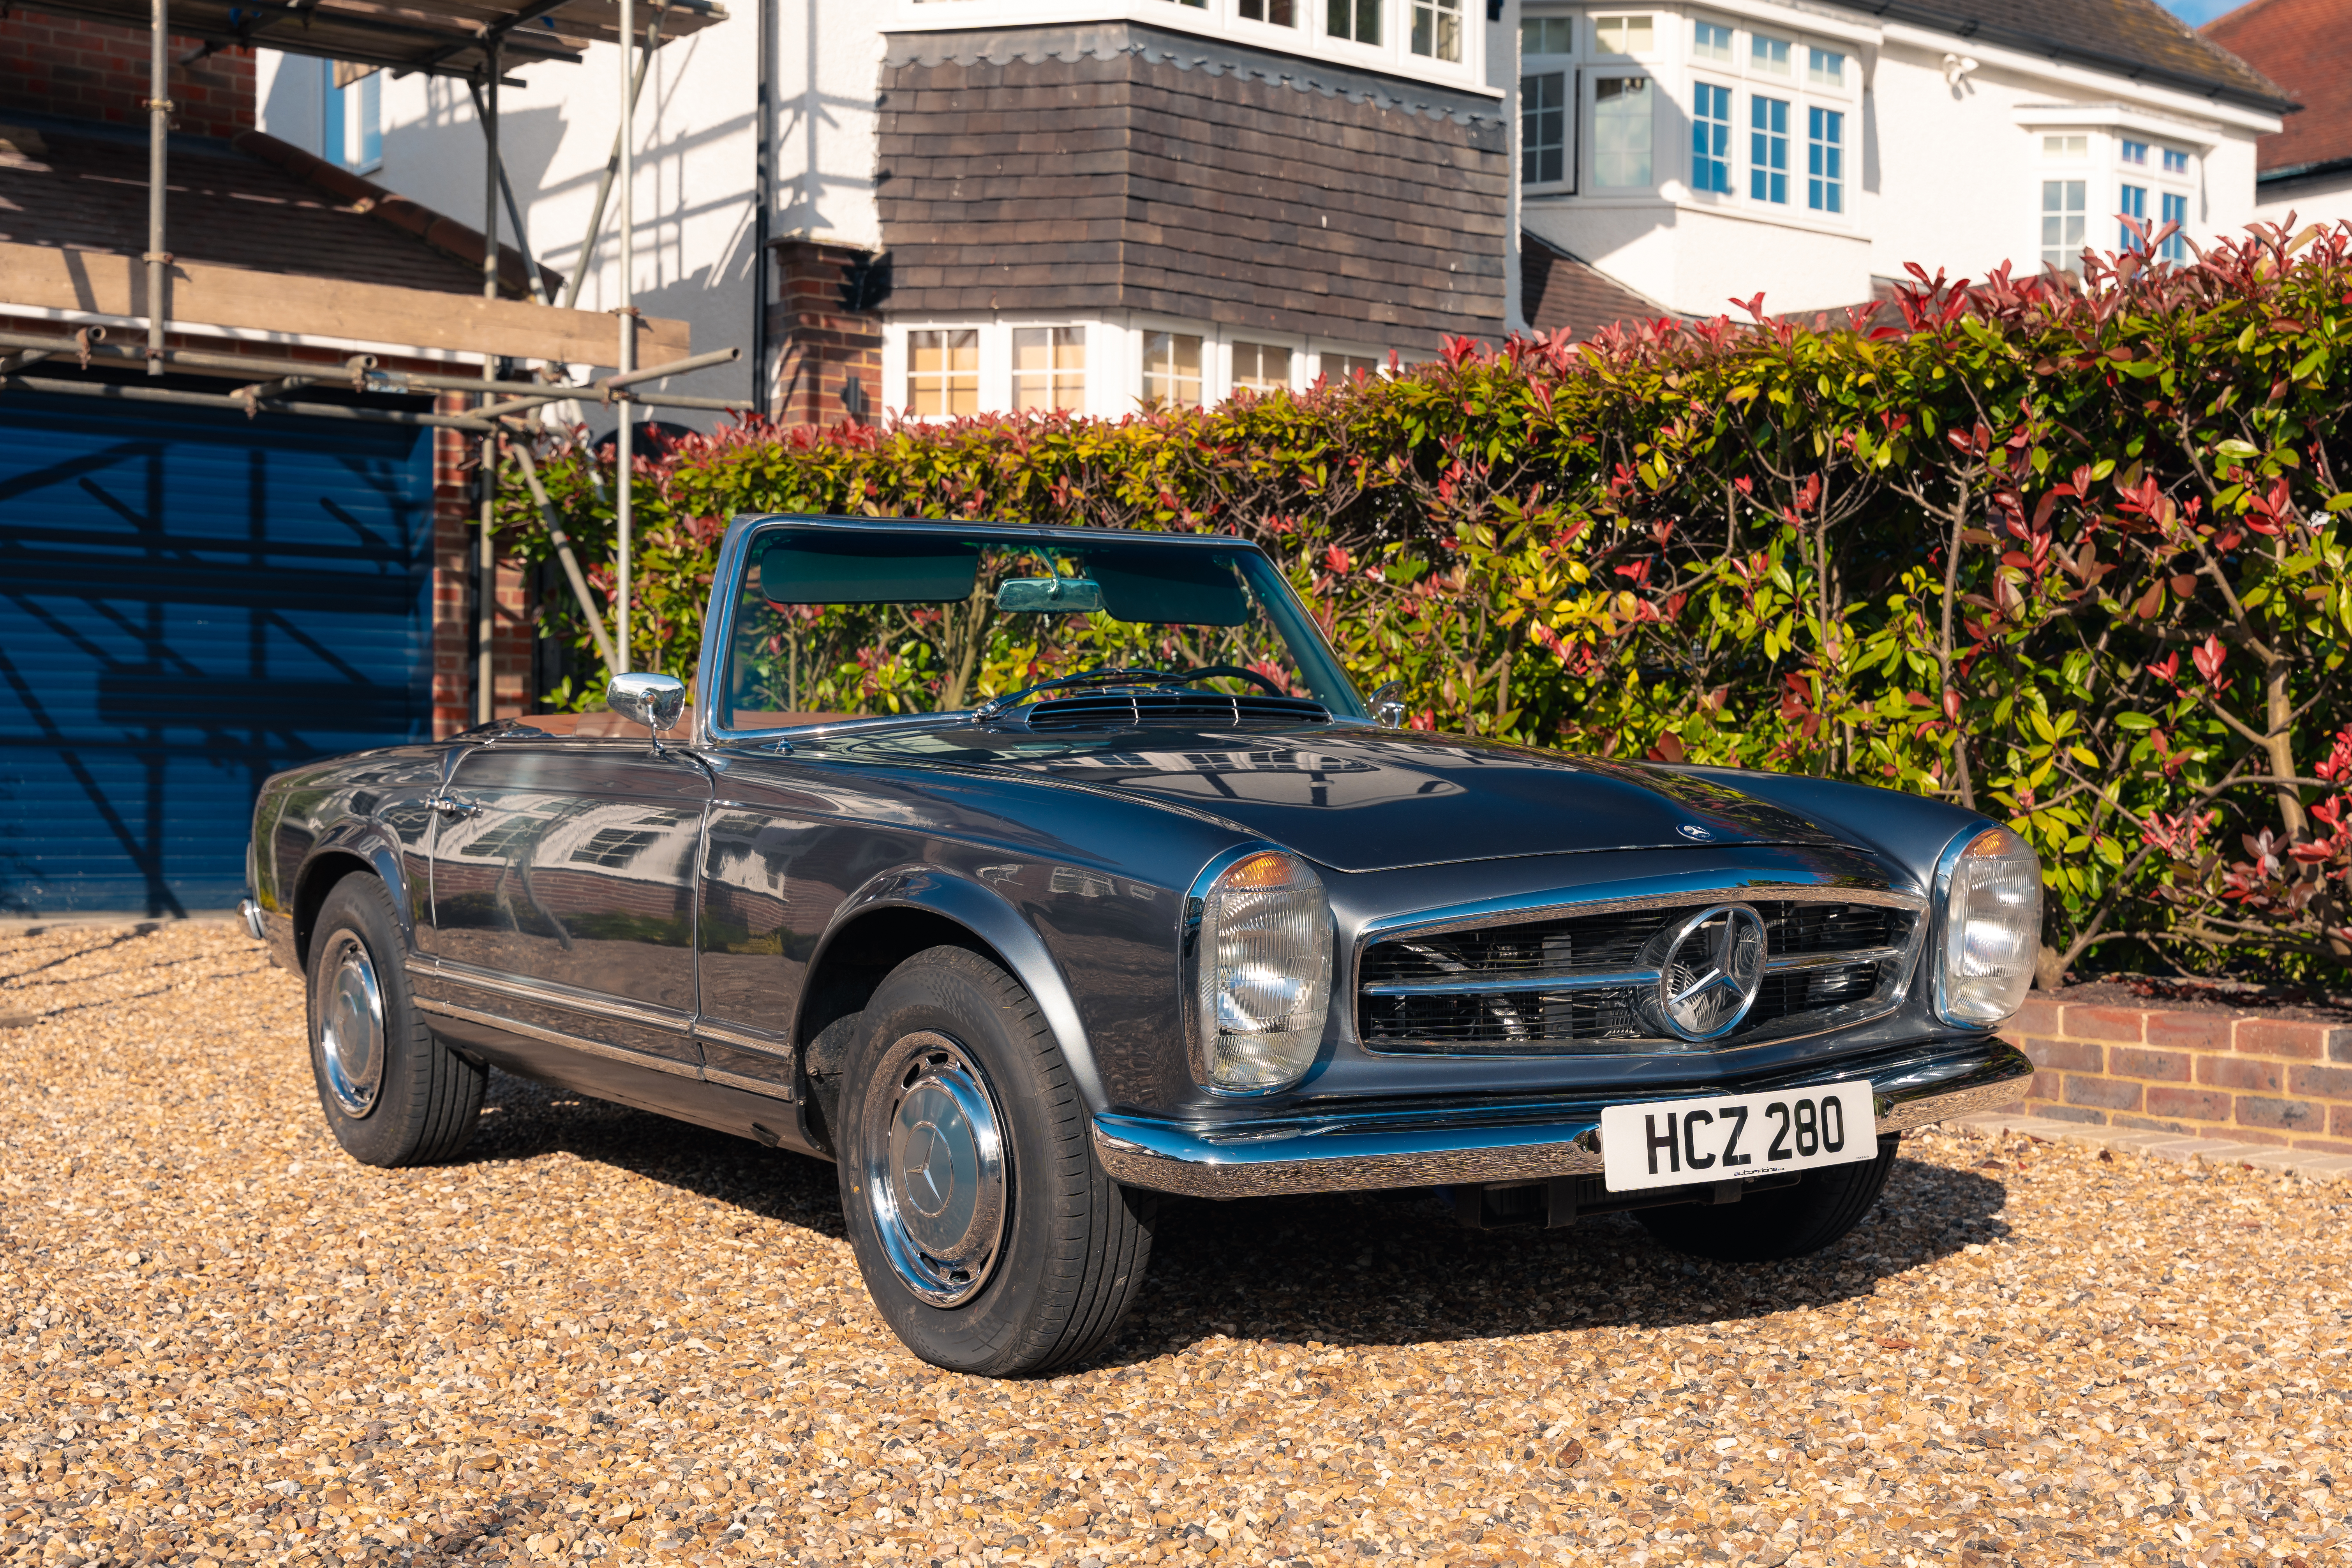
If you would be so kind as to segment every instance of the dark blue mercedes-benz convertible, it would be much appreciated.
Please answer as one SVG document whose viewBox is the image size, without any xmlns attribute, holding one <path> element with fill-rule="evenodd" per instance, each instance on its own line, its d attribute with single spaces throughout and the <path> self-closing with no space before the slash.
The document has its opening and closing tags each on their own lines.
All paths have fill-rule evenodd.
<svg viewBox="0 0 2352 1568">
<path fill-rule="evenodd" d="M 313 763 L 270 779 L 256 806 L 247 920 L 309 985 L 311 1058 L 324 1115 L 351 1155 L 382 1166 L 450 1159 L 467 1140 L 491 1066 L 836 1163 L 849 1235 L 872 1296 L 907 1344 L 940 1366 L 1000 1375 L 1051 1370 L 1105 1347 L 1141 1284 L 1160 1194 L 1215 1197 L 1437 1186 L 1470 1226 L 1548 1225 L 1631 1210 L 1665 1244 L 1716 1259 L 1791 1258 L 1844 1236 L 1877 1200 L 1905 1131 L 2011 1100 L 2030 1065 L 1993 1033 L 2022 1003 L 2038 940 L 2040 868 L 2013 832 L 1949 805 L 1804 777 L 1601 761 L 1404 728 L 1385 691 L 1360 696 L 1272 563 L 1231 537 L 751 515 L 732 524 L 719 558 L 694 696 L 661 674 L 616 678 L 606 715 L 500 721 L 448 739 Z"/>
</svg>

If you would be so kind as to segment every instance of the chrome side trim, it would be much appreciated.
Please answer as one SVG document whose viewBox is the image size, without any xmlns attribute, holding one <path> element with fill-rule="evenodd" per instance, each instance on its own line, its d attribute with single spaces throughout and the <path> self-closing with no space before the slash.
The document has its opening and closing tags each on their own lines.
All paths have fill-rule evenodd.
<svg viewBox="0 0 2352 1568">
<path fill-rule="evenodd" d="M 705 1066 L 701 1071 L 701 1077 L 712 1083 L 742 1090 L 789 1102 L 794 1099 L 791 1084 L 765 1080 Z"/>
<path fill-rule="evenodd" d="M 430 978 L 520 1000 L 560 1007 L 652 1028 L 685 1034 L 693 1029 L 693 1019 L 686 1013 L 622 1000 L 565 985 L 520 979 L 491 971 L 412 955 L 405 965 L 412 977 Z"/>
<path fill-rule="evenodd" d="M 1362 1112 L 1204 1125 L 1104 1113 L 1093 1119 L 1092 1143 L 1105 1172 L 1128 1185 L 1187 1195 L 1223 1198 L 1487 1182 L 1532 1181 L 1602 1170 L 1600 1122 L 1602 1106 L 1870 1079 L 1880 1134 L 1897 1133 L 2016 1100 L 2017 1084 L 2033 1072 L 2031 1061 L 2003 1040 L 1947 1041 L 1871 1065 L 1848 1058 L 1727 1084 L 1643 1092 L 1547 1108 L 1468 1102 L 1413 1113 Z"/>
<path fill-rule="evenodd" d="M 512 1018 L 443 1001 L 416 997 L 414 1004 L 423 1012 L 475 1023 L 593 1055 L 689 1079 L 702 1079 L 702 1071 L 693 1064 L 620 1047 L 586 1037 L 521 1022 Z"/>
<path fill-rule="evenodd" d="M 693 1033 L 698 1037 L 724 1045 L 789 1058 L 793 1053 L 793 1047 L 784 1039 L 700 1019 L 693 1025 Z"/>
</svg>

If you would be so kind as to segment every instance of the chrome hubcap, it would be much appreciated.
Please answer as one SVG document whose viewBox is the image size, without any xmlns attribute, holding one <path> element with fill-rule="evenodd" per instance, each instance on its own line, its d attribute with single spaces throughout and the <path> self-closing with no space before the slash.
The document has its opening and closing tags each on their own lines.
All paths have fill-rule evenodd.
<svg viewBox="0 0 2352 1568">
<path fill-rule="evenodd" d="M 385 1037 L 382 995 L 371 958 L 363 943 L 351 931 L 340 931 L 331 937 L 322 971 L 315 1047 L 324 1083 L 341 1110 L 354 1118 L 365 1118 L 374 1108 L 381 1085 Z"/>
<path fill-rule="evenodd" d="M 947 1308 L 968 1300 L 985 1287 L 999 1256 L 1007 1206 L 1008 1179 L 999 1111 L 984 1076 L 958 1042 L 927 1030 L 902 1038 L 886 1054 L 866 1111 L 861 1173 L 883 1250 L 903 1284 L 928 1303 Z"/>
</svg>

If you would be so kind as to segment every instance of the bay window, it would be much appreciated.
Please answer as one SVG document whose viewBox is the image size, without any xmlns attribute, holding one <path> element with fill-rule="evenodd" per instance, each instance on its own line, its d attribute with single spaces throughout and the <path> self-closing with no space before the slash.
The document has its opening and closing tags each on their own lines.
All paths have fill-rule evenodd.
<svg viewBox="0 0 2352 1568">
<path fill-rule="evenodd" d="M 1729 195 L 1733 189 L 1731 174 L 1732 97 L 1730 88 L 1699 81 L 1694 90 L 1691 183 L 1695 190 Z"/>
<path fill-rule="evenodd" d="M 1808 205 L 1811 210 L 1833 214 L 1843 212 L 1842 133 L 1843 113 L 1816 106 L 1808 109 Z"/>
<path fill-rule="evenodd" d="M 1752 94 L 1749 163 L 1751 199 L 1776 205 L 1786 205 L 1789 200 L 1789 101 Z"/>
<path fill-rule="evenodd" d="M 1572 169 L 1568 132 L 1570 123 L 1570 73 L 1561 70 L 1522 76 L 1520 85 L 1521 134 L 1521 182 L 1527 185 L 1556 185 L 1569 181 Z"/>
<path fill-rule="evenodd" d="M 1412 0 L 1412 24 L 1409 41 L 1412 53 L 1441 61 L 1458 62 L 1462 59 L 1462 23 L 1461 0 Z"/>
<path fill-rule="evenodd" d="M 907 410 L 913 416 L 928 417 L 948 417 L 975 415 L 979 412 L 980 333 L 974 328 L 911 331 L 908 335 Z"/>
<path fill-rule="evenodd" d="M 2076 267 L 2086 238 L 2086 180 L 2043 180 L 2042 205 L 2042 259 L 2045 265 L 2063 269 Z"/>
<path fill-rule="evenodd" d="M 1015 327 L 1012 331 L 1013 408 L 1017 411 L 1044 410 L 1082 410 L 1085 405 L 1086 329 L 1081 326 Z"/>
</svg>

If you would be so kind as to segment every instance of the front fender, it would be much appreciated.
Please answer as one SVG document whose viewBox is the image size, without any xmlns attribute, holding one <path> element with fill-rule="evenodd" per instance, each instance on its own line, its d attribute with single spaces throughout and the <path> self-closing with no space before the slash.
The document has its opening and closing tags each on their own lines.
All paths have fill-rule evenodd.
<svg viewBox="0 0 2352 1568">
<path fill-rule="evenodd" d="M 884 908 L 912 909 L 936 914 L 967 930 L 995 951 L 1029 994 L 1053 1034 L 1089 1112 L 1100 1112 L 1108 1103 L 1098 1067 L 1076 1005 L 1060 964 L 1039 934 L 1013 906 L 992 889 L 929 865 L 892 869 L 871 878 L 838 907 L 818 943 L 808 973 L 821 973 L 835 939 L 862 915 Z M 799 1007 L 807 1008 L 810 998 L 805 988 Z"/>
<path fill-rule="evenodd" d="M 413 895 L 399 841 L 388 827 L 374 819 L 351 818 L 336 824 L 318 838 L 305 857 L 294 880 L 291 935 L 298 959 L 296 973 L 305 973 L 313 924 L 329 889 L 355 858 L 381 878 L 391 893 L 404 955 L 417 952 Z"/>
</svg>

